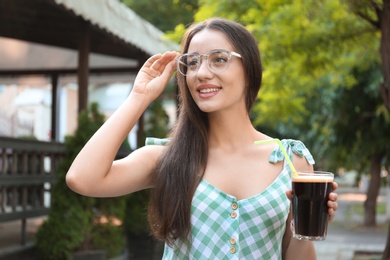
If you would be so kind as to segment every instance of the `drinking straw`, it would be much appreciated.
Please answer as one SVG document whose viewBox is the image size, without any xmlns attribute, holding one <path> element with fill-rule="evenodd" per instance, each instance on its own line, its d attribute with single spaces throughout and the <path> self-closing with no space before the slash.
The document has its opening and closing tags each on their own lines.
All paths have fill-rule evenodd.
<svg viewBox="0 0 390 260">
<path fill-rule="evenodd" d="M 292 170 L 293 175 L 298 176 L 297 172 L 290 159 L 284 147 L 279 139 L 266 139 L 268 140 L 256 141 L 253 143 L 257 144 L 264 144 L 274 142 L 276 142 L 279 146 L 283 153 L 288 164 Z"/>
</svg>

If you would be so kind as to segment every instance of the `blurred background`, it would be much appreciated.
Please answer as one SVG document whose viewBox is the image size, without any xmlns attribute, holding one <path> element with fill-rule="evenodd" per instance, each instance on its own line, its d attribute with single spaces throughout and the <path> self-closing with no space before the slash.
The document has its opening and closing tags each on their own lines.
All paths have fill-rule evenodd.
<svg viewBox="0 0 390 260">
<path fill-rule="evenodd" d="M 186 29 L 191 23 L 215 16 L 228 18 L 240 22 L 252 32 L 258 42 L 263 64 L 263 83 L 251 115 L 254 126 L 270 136 L 302 140 L 316 159 L 315 168 L 334 172 L 339 186 L 339 207 L 335 219 L 329 224 L 328 237 L 325 241 L 315 243 L 318 259 L 390 259 L 390 176 L 390 0 L 326 0 L 322 1 L 232 0 L 148 0 L 0 0 L 0 259 L 143 259 L 161 259 L 162 245 L 149 236 L 146 218 L 148 190 L 115 199 L 95 199 L 82 197 L 68 191 L 63 177 L 73 158 L 92 134 L 125 99 L 131 90 L 135 75 L 142 64 L 153 54 L 173 50 L 180 51 L 180 41 Z M 121 158 L 144 144 L 145 136 L 166 137 L 175 120 L 177 108 L 175 83 L 173 79 L 162 96 L 150 106 L 122 146 L 117 156 Z"/>
</svg>

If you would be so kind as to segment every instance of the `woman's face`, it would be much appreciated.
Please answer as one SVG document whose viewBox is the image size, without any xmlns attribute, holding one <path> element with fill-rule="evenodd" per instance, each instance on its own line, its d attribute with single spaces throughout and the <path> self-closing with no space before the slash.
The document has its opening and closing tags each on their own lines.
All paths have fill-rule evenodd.
<svg viewBox="0 0 390 260">
<path fill-rule="evenodd" d="M 208 113 L 220 111 L 235 108 L 245 109 L 245 76 L 241 58 L 235 56 L 231 56 L 230 63 L 225 71 L 221 72 L 214 72 L 208 67 L 206 57 L 202 56 L 200 66 L 196 72 L 187 75 L 186 80 L 188 86 L 191 94 L 195 102 L 202 111 Z M 206 55 L 214 50 L 220 49 L 237 52 L 222 32 L 215 30 L 205 29 L 195 34 L 190 43 L 188 53 L 196 53 Z"/>
</svg>

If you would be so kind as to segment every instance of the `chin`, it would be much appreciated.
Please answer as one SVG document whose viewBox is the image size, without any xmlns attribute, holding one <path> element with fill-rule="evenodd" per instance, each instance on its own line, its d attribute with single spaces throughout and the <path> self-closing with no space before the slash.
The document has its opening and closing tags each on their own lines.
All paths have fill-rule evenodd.
<svg viewBox="0 0 390 260">
<path fill-rule="evenodd" d="M 206 106 L 198 105 L 198 107 L 202 112 L 206 113 L 210 113 L 218 111 L 219 109 L 214 106 Z"/>
</svg>

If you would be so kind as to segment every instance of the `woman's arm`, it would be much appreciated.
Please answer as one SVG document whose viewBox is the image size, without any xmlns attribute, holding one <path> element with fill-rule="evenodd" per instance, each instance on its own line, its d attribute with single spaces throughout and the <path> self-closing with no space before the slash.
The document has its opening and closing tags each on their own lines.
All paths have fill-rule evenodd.
<svg viewBox="0 0 390 260">
<path fill-rule="evenodd" d="M 150 176 L 162 152 L 163 148 L 158 146 L 146 147 L 132 153 L 125 158 L 114 162 L 115 157 L 120 146 L 128 135 L 150 103 L 161 94 L 167 84 L 175 69 L 175 64 L 176 52 L 168 52 L 163 54 L 158 54 L 153 56 L 147 60 L 137 75 L 132 91 L 127 99 L 99 129 L 92 137 L 82 149 L 73 162 L 66 176 L 66 180 L 69 187 L 76 192 L 88 196 L 105 197 L 118 196 L 133 192 L 142 189 L 150 187 L 152 183 Z"/>
</svg>

